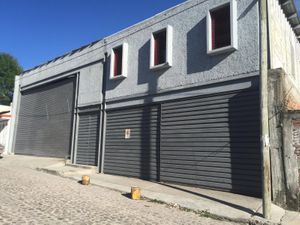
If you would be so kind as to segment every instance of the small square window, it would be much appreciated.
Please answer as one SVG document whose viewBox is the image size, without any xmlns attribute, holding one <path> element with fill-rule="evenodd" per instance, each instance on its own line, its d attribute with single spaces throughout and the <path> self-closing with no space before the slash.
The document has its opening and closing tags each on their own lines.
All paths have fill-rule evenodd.
<svg viewBox="0 0 300 225">
<path fill-rule="evenodd" d="M 122 45 L 115 47 L 111 50 L 111 56 L 110 75 L 110 79 L 114 79 L 127 77 L 127 71 L 128 51 L 128 47 L 127 43 L 123 43 Z"/>
<path fill-rule="evenodd" d="M 236 0 L 231 0 L 229 3 L 219 6 L 213 9 L 209 10 L 207 17 L 207 54 L 215 54 L 230 51 L 237 50 L 237 23 Z"/>
<path fill-rule="evenodd" d="M 172 46 L 173 30 L 171 26 L 167 26 L 166 28 L 160 30 L 153 33 L 152 32 L 151 39 L 151 44 L 150 63 L 150 69 L 154 69 L 165 68 L 172 66 Z"/>
</svg>

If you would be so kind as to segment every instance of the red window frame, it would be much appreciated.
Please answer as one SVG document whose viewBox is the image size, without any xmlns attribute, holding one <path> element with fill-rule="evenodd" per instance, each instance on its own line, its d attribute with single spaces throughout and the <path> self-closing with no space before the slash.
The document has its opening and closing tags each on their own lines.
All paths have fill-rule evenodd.
<svg viewBox="0 0 300 225">
<path fill-rule="evenodd" d="M 118 46 L 120 47 L 117 47 L 113 49 L 114 54 L 113 58 L 114 56 L 114 63 L 113 67 L 114 69 L 113 74 L 114 76 L 118 76 L 122 74 L 123 62 L 122 64 L 123 58 L 123 46 Z"/>
<path fill-rule="evenodd" d="M 217 9 L 210 12 L 211 20 L 211 44 L 212 50 L 228 46 L 232 45 L 231 44 L 231 31 L 230 4 L 226 4 L 228 5 L 222 6 L 223 7 Z"/>
<path fill-rule="evenodd" d="M 154 42 L 154 66 L 166 63 L 167 59 L 167 31 L 168 30 L 164 29 L 153 34 Z"/>
</svg>

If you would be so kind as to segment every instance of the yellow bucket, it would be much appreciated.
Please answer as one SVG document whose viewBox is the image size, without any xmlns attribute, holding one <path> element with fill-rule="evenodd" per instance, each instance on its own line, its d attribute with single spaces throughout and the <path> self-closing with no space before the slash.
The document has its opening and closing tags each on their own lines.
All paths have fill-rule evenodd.
<svg viewBox="0 0 300 225">
<path fill-rule="evenodd" d="M 82 184 L 85 185 L 89 185 L 90 183 L 90 177 L 86 175 L 83 175 L 82 178 Z"/>
<path fill-rule="evenodd" d="M 131 187 L 131 199 L 136 200 L 140 200 L 141 195 L 141 191 L 139 187 Z"/>
</svg>

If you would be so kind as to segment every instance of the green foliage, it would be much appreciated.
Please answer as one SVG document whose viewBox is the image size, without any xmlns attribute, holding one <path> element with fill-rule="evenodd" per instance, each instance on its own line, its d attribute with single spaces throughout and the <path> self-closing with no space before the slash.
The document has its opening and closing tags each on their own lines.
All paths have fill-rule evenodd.
<svg viewBox="0 0 300 225">
<path fill-rule="evenodd" d="M 23 70 L 22 68 L 14 57 L 6 53 L 0 53 L 0 104 L 9 105 L 12 100 L 14 87 L 14 80 L 15 76 L 20 74 Z"/>
</svg>

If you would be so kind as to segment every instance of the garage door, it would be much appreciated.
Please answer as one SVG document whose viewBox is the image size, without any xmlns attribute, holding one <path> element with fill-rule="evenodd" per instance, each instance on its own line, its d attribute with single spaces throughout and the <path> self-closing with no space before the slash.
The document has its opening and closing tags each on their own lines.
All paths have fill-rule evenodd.
<svg viewBox="0 0 300 225">
<path fill-rule="evenodd" d="M 159 129 L 158 131 L 159 123 L 159 106 L 145 106 L 136 108 L 107 111 L 106 149 L 105 147 L 104 168 L 104 173 L 135 177 L 150 180 L 157 180 L 157 167 L 159 144 Z"/>
<path fill-rule="evenodd" d="M 76 164 L 90 165 L 95 166 L 96 166 L 98 161 L 99 136 L 100 116 L 100 110 L 87 110 L 87 112 L 83 112 L 79 114 L 79 118 L 78 139 L 77 143 Z"/>
<path fill-rule="evenodd" d="M 74 101 L 75 78 L 69 78 L 25 91 L 21 93 L 21 99 L 17 129 L 15 149 L 16 154 L 32 155 L 52 157 L 69 157 L 70 153 L 70 148 L 72 129 Z"/>
<path fill-rule="evenodd" d="M 205 187 L 252 195 L 259 196 L 261 191 L 261 179 L 259 128 L 260 128 L 259 117 L 259 99 L 258 90 L 249 90 L 210 96 L 193 98 L 162 104 L 161 135 L 160 175 L 161 181 L 180 183 Z"/>
</svg>

